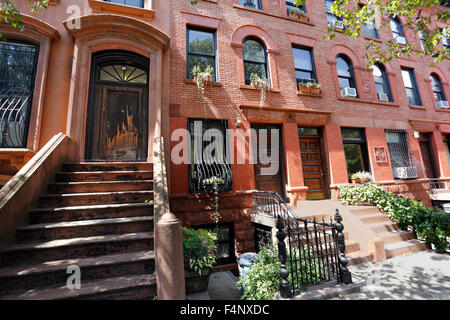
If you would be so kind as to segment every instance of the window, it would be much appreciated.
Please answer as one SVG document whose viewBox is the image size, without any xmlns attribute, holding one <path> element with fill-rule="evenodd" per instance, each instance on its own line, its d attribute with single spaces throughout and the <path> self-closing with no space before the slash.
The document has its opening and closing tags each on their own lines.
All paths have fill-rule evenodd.
<svg viewBox="0 0 450 320">
<path fill-rule="evenodd" d="M 34 90 L 37 64 L 39 53 L 39 47 L 34 45 L 11 39 L 7 42 L 0 42 L 0 147 L 5 148 L 25 148 L 27 144 L 28 129 Z"/>
<path fill-rule="evenodd" d="M 446 99 L 442 85 L 442 84 L 439 78 L 436 74 L 431 74 L 430 76 L 433 93 L 436 103 L 437 103 L 440 101 L 446 101 Z"/>
<path fill-rule="evenodd" d="M 344 145 L 344 149 L 346 161 L 348 177 L 351 178 L 352 174 L 362 171 L 366 171 L 370 172 L 370 166 L 367 147 L 366 139 L 364 129 L 352 128 L 341 128 L 341 131 Z"/>
<path fill-rule="evenodd" d="M 304 82 L 317 81 L 315 70 L 314 61 L 313 56 L 312 49 L 293 47 L 293 54 L 297 83 L 302 81 Z"/>
<path fill-rule="evenodd" d="M 104 1 L 109 2 L 124 5 L 136 7 L 143 8 L 144 6 L 144 0 L 106 0 Z"/>
<path fill-rule="evenodd" d="M 395 168 L 410 167 L 412 166 L 412 159 L 410 155 L 409 148 L 409 144 L 407 136 L 407 132 L 404 130 L 386 129 L 386 137 L 391 163 L 394 173 L 394 177 L 396 177 Z"/>
<path fill-rule="evenodd" d="M 236 261 L 235 252 L 234 248 L 235 248 L 234 242 L 235 238 L 234 229 L 234 223 L 219 223 L 218 226 L 216 224 L 202 225 L 195 226 L 195 229 L 205 229 L 217 233 L 217 250 L 216 255 L 217 261 L 217 265 L 223 265 L 237 262 Z"/>
<path fill-rule="evenodd" d="M 401 68 L 402 72 L 402 76 L 406 92 L 408 99 L 410 105 L 418 105 L 418 106 L 422 105 L 421 100 L 416 81 L 414 73 L 415 72 L 411 69 L 405 68 Z"/>
<path fill-rule="evenodd" d="M 426 38 L 423 32 L 421 31 L 418 32 L 418 33 L 422 49 L 423 50 L 425 50 L 425 44 Z"/>
<path fill-rule="evenodd" d="M 400 21 L 398 18 L 391 18 L 390 20 L 390 24 L 394 39 L 396 43 L 401 44 L 406 44 L 406 40 L 401 22 Z"/>
<path fill-rule="evenodd" d="M 192 69 L 197 65 L 201 68 L 202 72 L 208 66 L 214 67 L 213 81 L 216 81 L 216 37 L 214 31 L 205 30 L 193 28 L 188 28 L 187 33 L 187 69 L 188 67 L 187 73 L 188 79 L 193 79 Z"/>
<path fill-rule="evenodd" d="M 248 38 L 243 40 L 243 56 L 244 66 L 245 82 L 248 86 L 250 83 L 250 78 L 253 73 L 257 74 L 259 77 L 268 79 L 267 64 L 267 59 L 266 50 L 264 46 L 257 40 L 252 38 Z"/>
<path fill-rule="evenodd" d="M 383 100 L 383 96 L 386 95 L 388 99 L 389 102 L 392 102 L 393 100 L 388 79 L 387 74 L 383 66 L 379 64 L 374 64 L 376 65 L 372 66 L 373 72 L 373 76 L 379 100 Z"/>
<path fill-rule="evenodd" d="M 333 27 L 335 26 L 337 21 L 341 21 L 343 20 L 342 17 L 337 17 L 332 13 L 331 8 L 334 2 L 334 0 L 324 0 L 324 2 L 326 13 L 328 24 L 329 27 Z"/>
<path fill-rule="evenodd" d="M 248 7 L 258 9 L 262 9 L 261 2 L 261 0 L 239 0 L 239 4 Z"/>
<path fill-rule="evenodd" d="M 287 13 L 289 16 L 289 11 L 292 9 L 299 9 L 305 12 L 306 14 L 306 10 L 305 5 L 301 5 L 297 6 L 294 4 L 294 1 L 286 1 L 286 5 Z"/>
<path fill-rule="evenodd" d="M 364 23 L 363 31 L 365 36 L 378 39 L 379 38 L 378 33 L 378 31 L 375 24 L 375 19 L 373 19 L 371 23 L 365 24 Z"/>
<path fill-rule="evenodd" d="M 207 192 L 203 183 L 203 180 L 214 177 L 218 177 L 224 180 L 224 184 L 219 187 L 219 192 L 225 192 L 232 191 L 232 173 L 230 165 L 227 162 L 226 156 L 228 147 L 228 138 L 226 134 L 227 127 L 227 120 L 197 119 L 188 119 L 188 128 L 191 139 L 190 149 L 189 180 L 189 188 L 191 193 L 203 193 Z"/>
<path fill-rule="evenodd" d="M 336 66 L 337 68 L 337 72 L 339 84 L 339 86 L 341 90 L 347 88 L 352 88 L 356 89 L 356 85 L 353 68 L 351 63 L 350 62 L 346 57 L 342 56 L 337 56 L 336 60 L 337 64 Z"/>
</svg>

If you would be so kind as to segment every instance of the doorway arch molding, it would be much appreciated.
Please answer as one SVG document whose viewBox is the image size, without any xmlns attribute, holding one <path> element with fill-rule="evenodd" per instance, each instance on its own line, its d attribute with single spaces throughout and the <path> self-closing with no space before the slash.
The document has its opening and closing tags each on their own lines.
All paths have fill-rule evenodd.
<svg viewBox="0 0 450 320">
<path fill-rule="evenodd" d="M 163 73 L 163 65 L 167 64 L 167 54 L 170 42 L 169 36 L 154 26 L 136 19 L 117 15 L 105 14 L 82 16 L 76 21 L 68 20 L 63 23 L 65 28 L 74 41 L 73 59 L 66 132 L 69 137 L 74 140 L 77 145 L 78 155 L 78 160 L 84 160 L 84 155 L 87 112 L 92 56 L 96 52 L 111 50 L 122 50 L 132 52 L 149 58 L 149 79 L 148 130 L 149 134 L 148 141 L 148 161 L 152 162 L 153 138 L 161 135 L 161 114 L 164 82 L 166 78 Z"/>
</svg>

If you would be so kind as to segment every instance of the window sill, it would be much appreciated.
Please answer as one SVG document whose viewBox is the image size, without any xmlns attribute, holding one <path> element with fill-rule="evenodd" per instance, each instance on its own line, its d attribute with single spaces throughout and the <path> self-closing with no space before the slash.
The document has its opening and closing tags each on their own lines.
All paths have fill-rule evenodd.
<svg viewBox="0 0 450 320">
<path fill-rule="evenodd" d="M 426 110 L 426 107 L 423 106 L 409 105 L 409 108 L 414 109 L 422 110 Z"/>
<path fill-rule="evenodd" d="M 380 42 L 378 43 L 383 43 L 383 42 L 382 40 L 378 38 L 374 38 L 369 36 L 363 36 L 364 39 L 371 41 Z"/>
<path fill-rule="evenodd" d="M 223 87 L 222 83 L 220 82 L 211 82 L 206 85 L 208 88 L 208 86 L 219 87 Z M 190 79 L 185 79 L 184 82 L 185 84 L 196 85 L 196 82 L 194 80 Z"/>
<path fill-rule="evenodd" d="M 450 109 L 442 109 L 436 108 L 434 109 L 438 112 L 450 113 Z"/>
<path fill-rule="evenodd" d="M 395 103 L 391 102 L 383 102 L 375 100 L 366 99 L 354 98 L 338 97 L 338 100 L 345 101 L 362 103 L 380 105 L 394 107 L 399 107 L 399 105 Z"/>
<path fill-rule="evenodd" d="M 92 9 L 93 13 L 111 13 L 122 14 L 124 15 L 142 19 L 149 22 L 153 20 L 156 11 L 150 9 L 134 7 L 125 5 L 117 4 L 109 2 L 97 0 L 89 0 L 89 5 Z"/>
<path fill-rule="evenodd" d="M 251 85 L 240 85 L 240 89 L 243 90 L 252 90 L 257 91 L 258 89 Z M 278 89 L 269 88 L 268 91 L 271 92 L 276 93 L 280 93 L 280 90 Z"/>
<path fill-rule="evenodd" d="M 323 96 L 323 94 L 321 90 L 319 93 L 315 93 L 307 92 L 297 91 L 297 95 L 302 96 L 314 97 L 318 98 L 322 98 Z"/>
<path fill-rule="evenodd" d="M 309 16 L 308 21 L 290 17 L 285 15 L 279 15 L 270 13 L 263 10 L 246 7 L 242 5 L 237 4 L 233 4 L 233 7 L 239 9 L 245 10 L 265 15 L 295 22 L 307 25 L 314 26 L 314 23 L 312 22 L 310 17 Z"/>
</svg>

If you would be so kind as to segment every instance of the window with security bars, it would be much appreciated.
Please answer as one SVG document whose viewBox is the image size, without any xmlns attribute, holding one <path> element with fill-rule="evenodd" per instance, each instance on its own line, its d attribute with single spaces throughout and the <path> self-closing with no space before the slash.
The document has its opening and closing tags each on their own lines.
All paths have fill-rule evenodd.
<svg viewBox="0 0 450 320">
<path fill-rule="evenodd" d="M 236 262 L 234 241 L 235 243 L 234 223 L 230 222 L 231 223 L 219 223 L 218 225 L 214 224 L 202 225 L 198 225 L 193 228 L 198 229 L 205 229 L 217 233 L 217 250 L 216 255 L 217 261 L 217 265 L 222 265 L 234 263 Z"/>
<path fill-rule="evenodd" d="M 232 176 L 231 165 L 227 163 L 228 142 L 227 131 L 228 125 L 226 120 L 208 119 L 188 119 L 188 128 L 191 140 L 189 150 L 190 155 L 189 174 L 189 188 L 191 193 L 211 193 L 209 178 L 218 178 L 218 181 L 222 181 L 218 186 L 219 193 L 232 191 Z"/>
<path fill-rule="evenodd" d="M 30 114 L 31 110 L 37 63 L 39 52 L 39 47 L 34 45 L 13 40 L 6 42 L 0 42 L 0 147 L 5 148 L 26 148 Z"/>
<path fill-rule="evenodd" d="M 391 130 L 389 129 L 385 131 L 386 133 L 386 137 L 392 168 L 406 167 L 410 167 L 412 166 L 409 148 L 409 144 L 406 130 Z"/>
</svg>

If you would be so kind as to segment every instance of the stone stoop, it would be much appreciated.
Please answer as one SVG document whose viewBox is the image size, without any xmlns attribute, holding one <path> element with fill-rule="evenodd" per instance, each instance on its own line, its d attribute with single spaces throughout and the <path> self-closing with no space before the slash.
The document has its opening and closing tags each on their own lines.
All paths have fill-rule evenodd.
<svg viewBox="0 0 450 320">
<path fill-rule="evenodd" d="M 382 239 L 384 243 L 384 247 L 387 259 L 397 256 L 427 250 L 428 248 L 424 242 L 417 239 L 412 231 L 402 231 L 395 222 L 391 221 L 388 216 L 375 207 L 369 207 L 364 209 L 355 209 L 351 210 L 352 214 L 358 217 L 362 223 L 366 225 L 372 231 L 376 234 L 376 236 Z"/>
<path fill-rule="evenodd" d="M 16 243 L 0 252 L 0 299 L 15 300 L 92 299 L 154 299 L 156 291 L 154 244 L 153 204 L 149 201 L 153 199 L 153 165 L 149 163 L 82 162 L 64 164 L 61 172 L 56 173 L 54 182 L 49 184 L 48 193 L 40 195 L 39 207 L 29 211 L 29 225 L 20 227 L 16 233 Z M 69 266 L 79 266 L 81 274 L 81 289 L 68 289 L 66 282 L 71 274 L 67 272 Z"/>
</svg>

